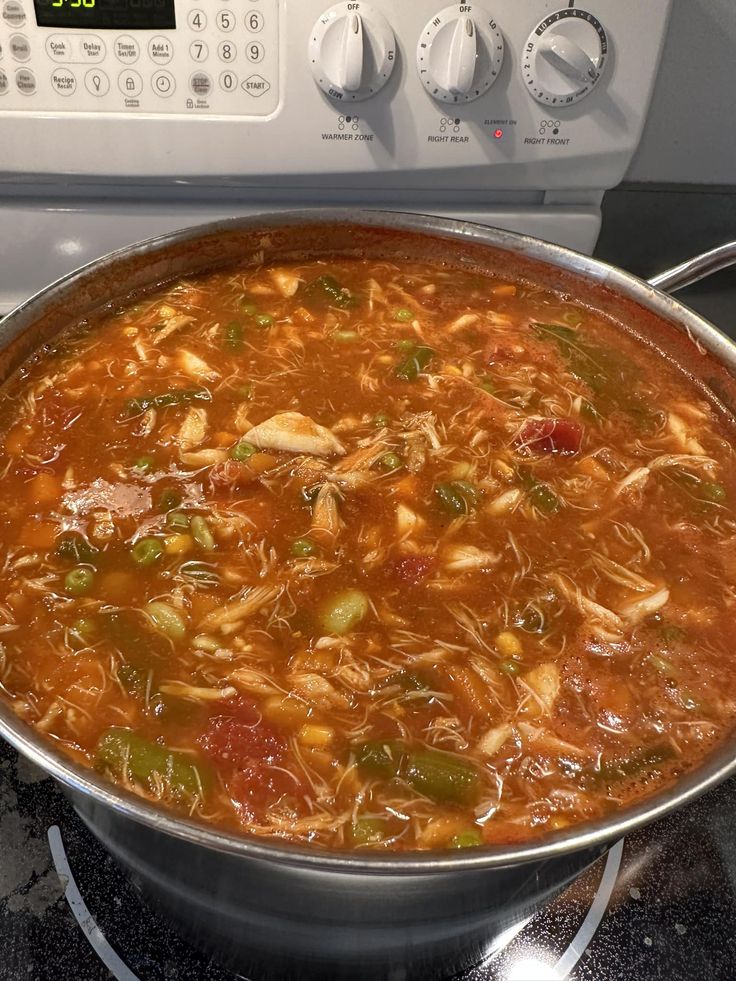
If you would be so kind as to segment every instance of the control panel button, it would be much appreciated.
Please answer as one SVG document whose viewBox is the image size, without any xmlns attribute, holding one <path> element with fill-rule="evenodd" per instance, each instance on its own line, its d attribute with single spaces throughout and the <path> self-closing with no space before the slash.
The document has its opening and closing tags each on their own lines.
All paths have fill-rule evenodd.
<svg viewBox="0 0 736 981">
<path fill-rule="evenodd" d="M 51 84 L 53 89 L 59 94 L 67 97 L 73 95 L 76 89 L 77 82 L 74 73 L 66 68 L 60 68 L 51 73 Z"/>
<path fill-rule="evenodd" d="M 24 35 L 17 34 L 10 36 L 9 43 L 9 50 L 11 55 L 16 61 L 23 62 L 27 61 L 30 57 L 31 53 L 31 48 L 28 40 Z"/>
<path fill-rule="evenodd" d="M 73 38 L 65 35 L 57 34 L 53 34 L 48 37 L 46 41 L 46 51 L 50 58 L 57 62 L 68 62 L 72 60 L 73 56 Z"/>
<path fill-rule="evenodd" d="M 205 30 L 207 23 L 207 18 L 204 12 L 200 9 L 194 9 L 189 12 L 187 20 L 190 29 L 199 32 Z"/>
<path fill-rule="evenodd" d="M 96 97 L 101 97 L 106 95 L 110 88 L 110 83 L 109 78 L 105 72 L 98 68 L 87 70 L 85 77 L 85 87 L 90 94 Z"/>
<path fill-rule="evenodd" d="M 153 76 L 151 82 L 154 92 L 161 97 L 167 98 L 172 95 L 175 90 L 176 85 L 174 77 L 172 74 L 166 71 L 158 71 Z"/>
<path fill-rule="evenodd" d="M 242 83 L 242 87 L 245 92 L 254 98 L 258 98 L 265 94 L 271 87 L 269 82 L 260 75 L 255 74 L 250 76 Z"/>
<path fill-rule="evenodd" d="M 19 92 L 24 95 L 33 95 L 36 90 L 36 81 L 34 73 L 29 69 L 24 68 L 16 70 L 15 77 L 16 86 Z"/>
<path fill-rule="evenodd" d="M 193 94 L 199 97 L 205 97 L 209 95 L 212 90 L 212 81 L 209 75 L 201 71 L 199 71 L 192 74 L 190 78 L 190 89 Z"/>
<path fill-rule="evenodd" d="M 215 20 L 218 30 L 225 32 L 230 32 L 234 29 L 236 20 L 234 14 L 229 10 L 220 10 L 217 14 Z"/>
<path fill-rule="evenodd" d="M 217 51 L 218 51 L 218 57 L 225 62 L 230 62 L 236 59 L 237 52 L 235 42 L 227 40 L 219 43 Z"/>
<path fill-rule="evenodd" d="M 134 70 L 127 69 L 121 72 L 118 77 L 118 86 L 123 95 L 129 98 L 135 98 L 141 94 L 143 86 L 141 76 Z"/>
<path fill-rule="evenodd" d="M 105 45 L 101 38 L 97 36 L 86 34 L 75 39 L 78 43 L 77 53 L 75 60 L 84 63 L 98 63 L 104 60 L 106 49 Z"/>
<path fill-rule="evenodd" d="M 232 71 L 225 71 L 220 74 L 219 83 L 221 89 L 226 92 L 231 92 L 237 90 L 238 78 Z"/>
<path fill-rule="evenodd" d="M 171 60 L 173 56 L 173 45 L 169 39 L 163 36 L 156 36 L 149 41 L 148 52 L 150 59 L 157 64 L 168 64 Z"/>
<path fill-rule="evenodd" d="M 2 12 L 3 20 L 13 27 L 18 27 L 24 24 L 26 17 L 22 4 L 16 0 L 7 0 L 3 5 Z"/>
<path fill-rule="evenodd" d="M 254 10 L 247 13 L 245 19 L 245 29 L 251 33 L 258 33 L 263 29 L 264 23 L 264 18 L 262 13 Z"/>
<path fill-rule="evenodd" d="M 4 95 L 8 91 L 9 87 L 9 83 L 8 78 L 5 72 L 0 68 L 0 95 Z"/>
<path fill-rule="evenodd" d="M 252 63 L 258 63 L 263 60 L 265 53 L 264 47 L 260 42 L 252 41 L 246 44 L 245 50 L 246 58 Z"/>
<path fill-rule="evenodd" d="M 140 55 L 140 49 L 137 40 L 130 36 L 124 35 L 115 39 L 114 45 L 114 49 L 116 57 L 121 63 L 128 64 L 132 64 L 136 62 Z"/>
<path fill-rule="evenodd" d="M 381 12 L 367 3 L 341 2 L 328 9 L 319 17 L 312 30 L 308 47 L 310 65 L 316 83 L 331 98 L 342 103 L 361 101 L 375 95 L 388 81 L 395 65 L 396 43 L 392 28 Z"/>
<path fill-rule="evenodd" d="M 197 62 L 201 62 L 207 59 L 209 52 L 207 44 L 203 41 L 196 40 L 191 43 L 190 48 L 190 57 Z"/>
</svg>

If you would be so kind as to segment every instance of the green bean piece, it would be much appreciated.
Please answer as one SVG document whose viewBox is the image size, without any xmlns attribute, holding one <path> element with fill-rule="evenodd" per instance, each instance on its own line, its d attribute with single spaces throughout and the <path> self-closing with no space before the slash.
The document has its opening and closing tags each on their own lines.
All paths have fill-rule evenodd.
<svg viewBox="0 0 736 981">
<path fill-rule="evenodd" d="M 94 584 L 94 571 L 88 567 L 81 566 L 69 571 L 66 575 L 64 581 L 64 587 L 66 592 L 74 596 L 80 596 L 89 592 Z"/>
<path fill-rule="evenodd" d="M 172 510 L 166 516 L 166 527 L 173 530 L 184 531 L 189 528 L 190 519 L 185 512 Z"/>
<path fill-rule="evenodd" d="M 182 389 L 180 390 L 173 390 L 155 395 L 138 396 L 127 400 L 125 404 L 127 417 L 138 415 L 152 408 L 162 408 L 187 404 L 198 401 L 211 401 L 211 393 L 205 389 Z"/>
<path fill-rule="evenodd" d="M 164 549 L 161 543 L 157 538 L 151 537 L 145 537 L 138 540 L 133 546 L 131 550 L 131 555 L 134 561 L 139 565 L 145 567 L 149 567 L 156 563 L 164 554 Z"/>
<path fill-rule="evenodd" d="M 317 545 L 308 538 L 304 537 L 293 541 L 291 547 L 291 553 L 297 557 L 309 557 L 315 555 L 317 551 Z"/>
<path fill-rule="evenodd" d="M 686 632 L 682 628 L 674 624 L 664 624 L 661 629 L 661 635 L 664 641 L 668 644 L 673 644 L 681 642 L 686 638 Z"/>
<path fill-rule="evenodd" d="M 340 592 L 327 599 L 322 605 L 319 619 L 322 626 L 328 634 L 344 635 L 350 632 L 359 625 L 369 612 L 370 606 L 368 598 L 363 592 L 357 589 L 348 589 Z"/>
<path fill-rule="evenodd" d="M 305 487 L 301 489 L 301 495 L 305 502 L 312 506 L 314 503 L 318 495 L 321 488 L 320 484 L 307 488 Z"/>
<path fill-rule="evenodd" d="M 156 463 L 155 458 L 150 455 L 143 455 L 137 459 L 133 465 L 133 469 L 142 474 L 146 474 L 150 473 L 155 469 Z"/>
<path fill-rule="evenodd" d="M 274 317 L 269 314 L 266 313 L 262 314 L 257 314 L 253 316 L 254 323 L 260 328 L 265 329 L 270 328 L 274 323 Z"/>
<path fill-rule="evenodd" d="M 589 400 L 583 399 L 581 403 L 580 412 L 581 416 L 590 422 L 599 423 L 603 420 L 603 417 Z"/>
<path fill-rule="evenodd" d="M 151 601 L 146 605 L 145 610 L 156 628 L 174 640 L 183 640 L 187 632 L 186 622 L 178 611 L 172 605 L 159 601 Z"/>
<path fill-rule="evenodd" d="M 77 643 L 83 646 L 87 646 L 95 642 L 99 635 L 98 625 L 92 617 L 79 617 L 69 628 L 70 637 Z"/>
<path fill-rule="evenodd" d="M 451 847 L 456 848 L 478 847 L 484 842 L 477 830 L 470 829 L 459 833 L 451 839 Z"/>
<path fill-rule="evenodd" d="M 488 394 L 492 395 L 496 393 L 497 387 L 494 381 L 487 376 L 483 376 L 480 380 L 479 387 Z"/>
<path fill-rule="evenodd" d="M 665 743 L 649 747 L 628 757 L 602 761 L 598 765 L 593 764 L 581 768 L 578 774 L 579 783 L 583 789 L 591 789 L 626 779 L 655 768 L 660 764 L 668 761 L 674 758 L 675 752 L 671 744 Z"/>
<path fill-rule="evenodd" d="M 400 671 L 389 676 L 381 685 L 382 688 L 395 686 L 398 685 L 404 692 L 421 691 L 425 691 L 430 689 L 431 685 L 429 681 L 421 675 L 415 672 L 405 671 Z"/>
<path fill-rule="evenodd" d="M 406 308 L 400 308 L 395 311 L 394 316 L 395 319 L 400 322 L 408 322 L 414 319 L 414 314 L 410 309 Z"/>
<path fill-rule="evenodd" d="M 96 764 L 99 769 L 111 772 L 116 778 L 123 778 L 127 775 L 152 790 L 157 776 L 166 783 L 174 796 L 187 798 L 204 796 L 212 784 L 212 777 L 208 768 L 188 754 L 170 749 L 165 746 L 145 739 L 131 730 L 114 726 L 102 734 L 97 746 Z"/>
<path fill-rule="evenodd" d="M 477 506 L 478 494 L 477 489 L 467 481 L 458 480 L 435 485 L 434 491 L 439 501 L 441 508 L 447 513 L 453 516 L 468 515 L 473 508 Z"/>
<path fill-rule="evenodd" d="M 191 519 L 190 524 L 191 533 L 199 546 L 206 551 L 211 551 L 215 549 L 216 543 L 209 526 L 206 520 L 200 516 L 196 516 Z"/>
<path fill-rule="evenodd" d="M 58 559 L 76 564 L 93 564 L 98 554 L 98 550 L 81 534 L 76 532 L 70 532 L 56 540 L 55 555 Z"/>
<path fill-rule="evenodd" d="M 384 819 L 362 817 L 355 820 L 351 826 L 350 833 L 351 843 L 356 846 L 378 843 L 382 841 L 387 835 L 387 823 Z"/>
<path fill-rule="evenodd" d="M 324 274 L 311 281 L 304 286 L 302 294 L 307 304 L 316 307 L 333 306 L 342 309 L 348 309 L 357 305 L 357 297 L 341 286 L 334 277 L 329 274 Z"/>
<path fill-rule="evenodd" d="M 124 663 L 119 666 L 117 673 L 119 681 L 126 692 L 133 697 L 139 700 L 144 699 L 149 685 L 149 678 L 153 674 L 149 671 L 145 671 L 129 663 Z"/>
<path fill-rule="evenodd" d="M 397 453 L 389 452 L 380 458 L 379 464 L 381 468 L 389 472 L 397 470 L 403 466 L 403 462 L 401 458 Z"/>
<path fill-rule="evenodd" d="M 242 347 L 243 339 L 243 329 L 241 324 L 236 321 L 232 321 L 225 326 L 224 331 L 226 343 L 230 349 L 236 350 Z"/>
<path fill-rule="evenodd" d="M 476 766 L 470 762 L 438 750 L 415 750 L 407 755 L 404 776 L 406 780 L 415 790 L 434 801 L 461 804 L 471 804 L 476 802 L 480 791 L 480 778 Z"/>
<path fill-rule="evenodd" d="M 405 746 L 400 741 L 391 739 L 382 740 L 374 739 L 365 742 L 354 748 L 356 766 L 361 773 L 368 776 L 390 778 L 398 776 L 402 768 L 405 752 Z"/>
<path fill-rule="evenodd" d="M 433 349 L 427 346 L 422 345 L 416 347 L 408 354 L 407 358 L 398 364 L 394 370 L 395 376 L 401 380 L 406 381 L 415 381 L 420 373 L 426 368 L 434 355 Z"/>
<path fill-rule="evenodd" d="M 556 513 L 560 507 L 560 500 L 547 484 L 537 483 L 529 491 L 529 498 L 531 502 L 536 509 L 544 514 L 548 515 Z"/>
<path fill-rule="evenodd" d="M 172 511 L 180 506 L 182 502 L 182 497 L 178 490 L 171 488 L 165 488 L 159 496 L 157 503 L 157 507 L 160 512 L 164 513 Z"/>
<path fill-rule="evenodd" d="M 199 584 L 206 587 L 214 587 L 220 584 L 220 578 L 215 569 L 206 563 L 194 560 L 190 560 L 182 564 L 179 570 L 181 574 Z"/>
<path fill-rule="evenodd" d="M 240 462 L 245 462 L 252 456 L 258 452 L 258 449 L 252 444 L 244 440 L 241 440 L 232 447 L 229 452 L 230 459 Z"/>
<path fill-rule="evenodd" d="M 660 655 L 655 653 L 650 653 L 646 659 L 656 670 L 669 677 L 676 677 L 677 671 L 674 665 L 669 659 L 665 658 Z"/>
</svg>

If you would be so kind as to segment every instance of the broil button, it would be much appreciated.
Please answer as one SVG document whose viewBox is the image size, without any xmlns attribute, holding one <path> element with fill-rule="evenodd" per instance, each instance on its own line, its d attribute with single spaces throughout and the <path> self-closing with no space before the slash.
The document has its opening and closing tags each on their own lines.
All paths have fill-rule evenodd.
<svg viewBox="0 0 736 981">
<path fill-rule="evenodd" d="M 30 44 L 28 40 L 24 35 L 17 34 L 11 36 L 9 42 L 9 49 L 12 56 L 16 61 L 25 62 L 30 58 L 31 52 Z"/>
<path fill-rule="evenodd" d="M 271 87 L 268 81 L 258 74 L 255 74 L 248 77 L 242 84 L 242 87 L 251 97 L 258 98 L 267 92 Z"/>
</svg>

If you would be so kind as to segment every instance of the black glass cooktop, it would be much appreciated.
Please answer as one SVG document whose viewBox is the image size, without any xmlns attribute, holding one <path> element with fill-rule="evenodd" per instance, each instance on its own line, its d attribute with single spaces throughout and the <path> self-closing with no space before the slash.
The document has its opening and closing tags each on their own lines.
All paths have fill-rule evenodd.
<svg viewBox="0 0 736 981">
<path fill-rule="evenodd" d="M 507 932 L 485 962 L 452 981 L 671 981 L 734 981 L 736 968 L 736 781 L 732 781 L 674 816 L 618 843 L 607 855 L 548 906 Z M 148 908 L 113 860 L 89 833 L 53 781 L 0 742 L 0 981 L 61 981 L 137 981 L 232 981 L 235 977 L 192 948 Z M 401 981 L 394 971 L 391 981 Z"/>
</svg>

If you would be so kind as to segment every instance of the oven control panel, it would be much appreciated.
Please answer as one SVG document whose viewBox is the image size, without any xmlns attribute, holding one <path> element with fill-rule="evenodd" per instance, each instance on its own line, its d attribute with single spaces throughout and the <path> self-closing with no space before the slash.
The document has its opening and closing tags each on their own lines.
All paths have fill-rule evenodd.
<svg viewBox="0 0 736 981">
<path fill-rule="evenodd" d="M 73 112 L 174 113 L 264 116 L 273 112 L 279 101 L 279 0 L 232 0 L 218 4 L 208 0 L 179 4 L 167 0 L 0 0 L 0 110 Z"/>
<path fill-rule="evenodd" d="M 0 175 L 50 174 L 210 180 L 219 177 L 267 180 L 306 177 L 316 181 L 336 174 L 364 189 L 392 180 L 395 186 L 437 186 L 440 172 L 443 186 L 535 191 L 604 189 L 622 178 L 639 140 L 664 41 L 671 0 L 488 0 L 449 4 L 442 0 L 159 0 L 0 0 Z"/>
</svg>

